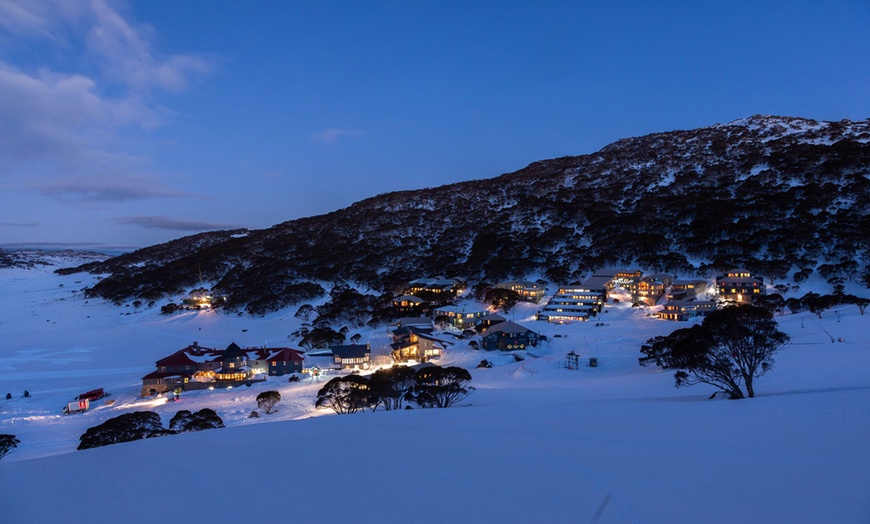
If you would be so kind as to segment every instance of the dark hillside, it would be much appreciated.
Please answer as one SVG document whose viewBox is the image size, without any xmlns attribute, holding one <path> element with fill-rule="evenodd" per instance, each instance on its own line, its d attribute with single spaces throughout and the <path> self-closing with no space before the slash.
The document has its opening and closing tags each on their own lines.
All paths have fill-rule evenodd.
<svg viewBox="0 0 870 524">
<path fill-rule="evenodd" d="M 279 297 L 299 283 L 314 281 L 349 281 L 390 292 L 407 280 L 428 274 L 490 281 L 540 272 L 554 282 L 574 280 L 601 266 L 630 263 L 651 270 L 686 274 L 740 265 L 778 280 L 799 269 L 814 269 L 819 265 L 858 264 L 864 272 L 870 257 L 870 121 L 819 122 L 796 118 L 756 116 L 727 124 L 620 140 L 594 154 L 541 161 L 500 177 L 433 188 L 378 195 L 329 214 L 285 222 L 264 230 L 203 233 L 71 270 L 111 273 L 88 293 L 115 301 L 137 298 L 154 299 L 199 285 L 201 278 L 218 283 L 215 287 L 238 307 L 258 299 L 263 310 L 263 296 L 276 296 L 273 309 L 289 303 Z"/>
</svg>

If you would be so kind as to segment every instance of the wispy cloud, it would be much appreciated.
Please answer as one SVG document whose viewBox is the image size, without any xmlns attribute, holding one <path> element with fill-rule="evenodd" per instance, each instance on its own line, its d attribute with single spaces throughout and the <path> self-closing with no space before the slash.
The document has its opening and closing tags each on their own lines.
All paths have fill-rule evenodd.
<svg viewBox="0 0 870 524">
<path fill-rule="evenodd" d="M 135 175 L 113 176 L 85 175 L 75 175 L 62 178 L 36 179 L 26 179 L 12 185 L 13 188 L 34 192 L 72 202 L 91 202 L 104 203 L 161 198 L 206 198 L 200 195 L 182 192 L 153 177 Z"/>
<path fill-rule="evenodd" d="M 312 138 L 316 141 L 326 143 L 331 143 L 343 137 L 354 136 L 360 136 L 364 134 L 364 132 L 360 130 L 335 128 L 330 128 L 312 135 Z"/>
<path fill-rule="evenodd" d="M 23 227 L 28 228 L 37 227 L 41 225 L 40 223 L 33 221 L 27 221 L 23 222 L 0 222 L 0 226 L 9 227 Z"/>
<path fill-rule="evenodd" d="M 194 54 L 161 54 L 153 48 L 151 27 L 133 24 L 123 13 L 124 5 L 98 0 L 75 2 L 51 2 L 43 0 L 2 0 L 0 4 L 0 64 L 0 177 L 19 178 L 24 174 L 29 181 L 15 184 L 18 188 L 53 196 L 73 196 L 75 200 L 117 201 L 164 196 L 184 196 L 181 192 L 168 188 L 166 183 L 141 182 L 149 177 L 140 167 L 148 161 L 132 153 L 130 135 L 163 125 L 171 113 L 159 104 L 160 93 L 181 91 L 188 87 L 191 80 L 209 71 L 213 62 L 206 56 Z M 41 64 L 33 62 L 34 53 L 26 53 L 27 62 L 15 63 L 15 51 L 28 44 L 53 48 L 52 58 L 69 55 L 62 72 L 51 60 Z M 93 175 L 108 172 L 132 173 L 132 181 L 120 176 Z"/>
<path fill-rule="evenodd" d="M 229 224 L 214 223 L 177 219 L 161 216 L 132 216 L 114 219 L 113 222 L 117 224 L 138 226 L 150 229 L 157 229 L 190 232 L 196 232 L 235 229 L 241 229 L 241 226 Z"/>
</svg>

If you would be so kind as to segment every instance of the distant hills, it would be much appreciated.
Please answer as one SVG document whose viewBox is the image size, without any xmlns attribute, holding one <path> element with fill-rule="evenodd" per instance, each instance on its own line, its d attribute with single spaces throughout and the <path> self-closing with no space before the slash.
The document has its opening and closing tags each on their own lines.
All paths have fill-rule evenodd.
<svg viewBox="0 0 870 524">
<path fill-rule="evenodd" d="M 31 269 L 38 266 L 60 266 L 72 264 L 81 264 L 105 260 L 108 256 L 101 253 L 71 250 L 63 250 L 51 251 L 31 249 L 11 249 L 7 250 L 0 248 L 0 268 L 22 268 Z"/>
<path fill-rule="evenodd" d="M 849 279 L 865 278 L 870 260 L 870 120 L 825 122 L 789 117 L 755 116 L 725 124 L 619 140 L 592 154 L 538 161 L 520 170 L 493 178 L 375 196 L 328 214 L 284 222 L 267 229 L 202 233 L 62 271 L 109 274 L 86 293 L 117 302 L 133 299 L 154 300 L 198 287 L 203 280 L 213 283 L 212 291 L 227 296 L 229 309 L 243 309 L 256 300 L 258 312 L 276 310 L 296 302 L 295 293 L 305 282 L 349 282 L 384 292 L 396 292 L 406 281 L 422 276 L 442 275 L 489 282 L 538 274 L 555 283 L 574 281 L 603 266 L 636 265 L 651 271 L 685 274 L 706 274 L 737 265 L 777 280 L 822 269 Z"/>
</svg>

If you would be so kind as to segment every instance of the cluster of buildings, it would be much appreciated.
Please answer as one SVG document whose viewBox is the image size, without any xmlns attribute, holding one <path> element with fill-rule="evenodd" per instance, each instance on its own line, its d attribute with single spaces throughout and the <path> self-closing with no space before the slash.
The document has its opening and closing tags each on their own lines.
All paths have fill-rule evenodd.
<svg viewBox="0 0 870 524">
<path fill-rule="evenodd" d="M 325 352 L 318 352 L 317 356 L 309 357 L 312 361 L 308 369 L 304 365 L 308 355 L 299 350 L 288 348 L 274 348 L 258 347 L 242 348 L 233 342 L 224 350 L 204 347 L 195 342 L 155 362 L 156 370 L 143 377 L 141 396 L 149 396 L 179 390 L 184 391 L 233 387 L 265 381 L 267 376 L 280 376 L 297 373 L 306 373 L 318 375 L 325 369 L 369 369 L 373 363 L 370 344 L 358 344 L 334 346 Z"/>
<path fill-rule="evenodd" d="M 233 342 L 224 350 L 200 346 L 197 342 L 193 343 L 156 362 L 156 370 L 143 377 L 142 395 L 145 396 L 177 390 L 191 390 L 233 386 L 265 380 L 264 376 L 278 376 L 302 371 L 304 354 L 300 351 L 289 348 L 252 347 L 243 349 Z"/>
<path fill-rule="evenodd" d="M 699 299 L 707 293 L 707 281 L 703 279 L 676 279 L 666 274 L 645 275 L 638 269 L 606 269 L 598 271 L 582 282 L 561 287 L 538 314 L 538 319 L 553 322 L 564 322 L 587 320 L 600 312 L 608 297 L 608 293 L 618 286 L 629 291 L 632 303 L 641 306 L 656 306 L 665 297 L 664 309 L 656 315 L 666 320 L 683 321 L 695 316 L 703 316 L 716 309 L 716 301 Z M 763 278 L 741 269 L 734 269 L 716 279 L 716 289 L 720 301 L 742 303 L 747 303 L 766 293 Z"/>
<path fill-rule="evenodd" d="M 174 391 L 236 386 L 265 380 L 265 376 L 277 376 L 306 372 L 317 375 L 325 368 L 349 370 L 366 370 L 383 363 L 373 359 L 369 343 L 334 346 L 325 351 L 307 354 L 292 348 L 241 347 L 233 343 L 223 350 L 204 347 L 195 342 L 156 362 L 156 370 L 143 377 L 142 396 Z M 709 294 L 707 281 L 700 279 L 677 279 L 665 274 L 644 275 L 639 269 L 607 269 L 598 271 L 580 283 L 561 286 L 537 314 L 537 319 L 552 322 L 585 321 L 598 314 L 608 299 L 608 294 L 618 287 L 629 291 L 633 305 L 652 306 L 665 302 L 656 316 L 665 320 L 682 321 L 716 311 L 717 302 L 701 298 Z M 535 346 L 546 337 L 499 315 L 478 308 L 449 305 L 433 309 L 433 317 L 461 331 L 471 330 L 480 335 L 480 348 L 486 350 L 520 350 Z M 406 317 L 395 323 L 390 348 L 390 362 L 424 362 L 439 358 L 455 341 L 436 336 L 431 317 Z M 425 301 L 414 293 L 454 298 L 464 290 L 464 284 L 456 279 L 424 278 L 409 283 L 409 294 L 392 299 L 397 312 L 419 312 Z M 737 268 L 715 279 L 719 301 L 747 303 L 766 293 L 763 278 Z M 539 304 L 545 296 L 546 285 L 540 282 L 524 281 L 500 282 L 493 287 L 514 291 L 524 301 Z M 305 368 L 306 358 L 322 361 Z"/>
</svg>

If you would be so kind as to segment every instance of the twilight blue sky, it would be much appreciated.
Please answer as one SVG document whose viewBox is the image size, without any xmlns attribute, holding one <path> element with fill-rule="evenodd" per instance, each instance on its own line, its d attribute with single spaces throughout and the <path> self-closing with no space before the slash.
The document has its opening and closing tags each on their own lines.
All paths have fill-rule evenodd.
<svg viewBox="0 0 870 524">
<path fill-rule="evenodd" d="M 262 228 L 293 218 L 324 213 L 380 193 L 496 176 L 540 159 L 590 153 L 619 138 L 710 125 L 761 113 L 834 120 L 870 118 L 870 1 L 833 2 L 773 1 L 454 2 L 138 0 L 128 2 L 0 0 L 0 246 L 59 245 L 119 250 L 149 245 L 208 229 L 234 227 Z"/>
</svg>

